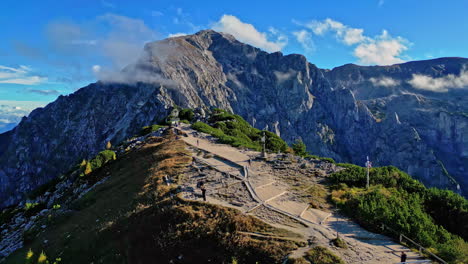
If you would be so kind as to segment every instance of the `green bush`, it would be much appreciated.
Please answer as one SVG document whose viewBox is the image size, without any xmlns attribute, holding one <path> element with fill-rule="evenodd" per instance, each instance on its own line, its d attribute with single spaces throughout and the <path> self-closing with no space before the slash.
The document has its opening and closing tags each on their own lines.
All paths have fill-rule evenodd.
<svg viewBox="0 0 468 264">
<path fill-rule="evenodd" d="M 182 109 L 179 113 L 179 119 L 183 120 L 192 121 L 195 116 L 194 111 L 191 109 Z"/>
<path fill-rule="evenodd" d="M 370 168 L 370 184 L 375 185 L 380 184 L 387 188 L 394 187 L 402 188 L 406 191 L 411 192 L 421 193 L 425 191 L 424 185 L 407 174 L 401 171 L 397 168 L 393 166 L 388 166 L 384 167 Z M 330 180 L 334 183 L 345 183 L 349 186 L 356 187 L 365 187 L 366 183 L 366 168 L 354 165 L 347 165 L 347 169 L 338 172 L 331 175 Z"/>
<path fill-rule="evenodd" d="M 424 203 L 424 208 L 437 224 L 445 227 L 449 231 L 460 236 L 464 239 L 468 241 L 468 201 L 460 195 L 448 190 L 442 190 L 435 188 L 431 188 L 426 191 Z"/>
<path fill-rule="evenodd" d="M 342 259 L 337 256 L 332 252 L 326 248 L 321 246 L 317 246 L 306 252 L 305 259 L 309 261 L 314 264 L 345 264 L 345 263 Z"/>
<path fill-rule="evenodd" d="M 240 116 L 229 113 L 227 111 L 220 109 L 214 109 L 212 114 L 209 119 L 212 126 L 202 122 L 197 122 L 192 125 L 192 128 L 199 131 L 210 134 L 219 139 L 221 143 L 229 144 L 236 147 L 246 147 L 258 151 L 262 151 L 262 145 L 261 138 L 265 132 L 266 140 L 265 144 L 267 150 L 273 152 L 286 152 L 288 148 L 287 143 L 274 133 L 267 131 L 262 131 L 253 127 Z"/>
<path fill-rule="evenodd" d="M 391 166 L 370 169 L 370 181 L 373 185 L 368 190 L 364 189 L 366 178 L 366 169 L 358 166 L 349 165 L 345 170 L 332 174 L 329 178 L 336 188 L 332 193 L 332 199 L 349 215 L 366 228 L 377 232 L 381 231 L 380 226 L 384 224 L 400 233 L 402 233 L 428 248 L 434 248 L 436 253 L 445 260 L 454 263 L 458 261 L 464 263 L 468 260 L 468 244 L 455 234 L 466 235 L 467 220 L 466 216 L 467 201 L 462 197 L 452 192 L 426 188 L 418 181 L 413 179 L 407 174 Z M 397 234 L 388 231 L 387 234 L 397 238 Z M 451 230 L 454 234 L 447 231 Z"/>
<path fill-rule="evenodd" d="M 293 149 L 295 154 L 301 156 L 306 156 L 308 154 L 306 150 L 306 146 L 301 139 L 297 139 L 292 145 L 292 149 Z"/>
<path fill-rule="evenodd" d="M 344 240 L 339 237 L 336 238 L 331 241 L 336 247 L 347 249 L 348 248 L 346 242 Z"/>
<path fill-rule="evenodd" d="M 158 131 L 160 129 L 166 127 L 162 125 L 152 125 L 150 126 L 146 126 L 142 128 L 139 134 L 140 136 L 144 136 L 156 131 Z"/>
<path fill-rule="evenodd" d="M 116 159 L 116 153 L 113 151 L 109 150 L 106 150 L 99 152 L 97 156 L 89 162 L 91 165 L 91 169 L 93 170 L 97 169 L 101 167 L 108 162 Z"/>
</svg>

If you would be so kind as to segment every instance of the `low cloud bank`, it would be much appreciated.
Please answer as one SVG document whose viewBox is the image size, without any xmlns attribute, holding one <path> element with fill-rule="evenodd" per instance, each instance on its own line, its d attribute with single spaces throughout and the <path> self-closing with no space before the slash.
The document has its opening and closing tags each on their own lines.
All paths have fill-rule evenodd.
<svg viewBox="0 0 468 264">
<path fill-rule="evenodd" d="M 414 87 L 414 88 L 424 90 L 436 92 L 447 92 L 451 89 L 455 89 L 468 88 L 468 70 L 464 67 L 462 71 L 458 75 L 450 74 L 442 77 L 434 78 L 430 76 L 418 74 L 413 74 L 412 79 L 407 82 Z"/>
</svg>

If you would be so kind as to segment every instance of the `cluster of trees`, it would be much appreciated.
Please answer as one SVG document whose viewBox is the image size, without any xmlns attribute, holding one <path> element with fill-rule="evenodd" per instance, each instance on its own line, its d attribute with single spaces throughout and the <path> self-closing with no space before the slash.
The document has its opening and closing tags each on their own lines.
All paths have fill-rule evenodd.
<svg viewBox="0 0 468 264">
<path fill-rule="evenodd" d="M 97 169 L 101 167 L 108 162 L 116 159 L 116 153 L 109 149 L 112 147 L 109 141 L 106 146 L 107 149 L 102 151 L 98 153 L 96 157 L 88 161 L 89 160 L 83 160 L 81 164 L 80 165 L 81 170 L 82 168 L 82 172 L 79 176 L 84 176 L 89 175 L 92 171 Z"/>
<path fill-rule="evenodd" d="M 392 166 L 370 169 L 371 188 L 365 190 L 366 178 L 365 168 L 349 164 L 346 169 L 331 175 L 330 180 L 334 184 L 332 198 L 345 212 L 356 220 L 362 225 L 373 231 L 381 231 L 381 224 L 385 224 L 395 230 L 406 235 L 422 245 L 430 249 L 444 259 L 454 263 L 468 263 L 468 244 L 463 239 L 467 239 L 468 221 L 468 201 L 459 195 L 447 190 L 429 189 L 418 181 L 413 179 L 407 174 Z M 393 233 L 387 233 L 392 236 L 398 235 Z"/>
<path fill-rule="evenodd" d="M 26 260 L 25 264 L 58 264 L 61 262 L 61 258 L 55 258 L 55 260 L 49 260 L 47 256 L 44 252 L 45 251 L 41 251 L 41 253 L 36 256 L 36 255 L 30 248 L 28 252 L 27 252 L 25 260 Z"/>
</svg>

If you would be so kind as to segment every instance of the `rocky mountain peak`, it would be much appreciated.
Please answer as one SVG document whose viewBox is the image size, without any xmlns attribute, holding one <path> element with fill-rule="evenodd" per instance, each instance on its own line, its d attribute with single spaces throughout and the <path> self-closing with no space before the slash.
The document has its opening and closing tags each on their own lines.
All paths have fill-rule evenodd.
<svg viewBox="0 0 468 264">
<path fill-rule="evenodd" d="M 461 58 L 448 58 L 386 66 L 359 66 L 351 64 L 329 70 L 321 70 L 298 54 L 284 55 L 280 52 L 270 53 L 240 42 L 230 35 L 209 30 L 204 30 L 192 35 L 175 37 L 146 44 L 139 60 L 125 69 L 112 79 L 89 85 L 68 96 L 61 97 L 46 107 L 35 111 L 13 130 L 0 136 L 0 205 L 5 206 L 21 200 L 24 194 L 66 171 L 77 162 L 102 150 L 108 141 L 116 143 L 137 133 L 141 127 L 159 122 L 167 116 L 174 105 L 186 108 L 222 108 L 240 115 L 257 128 L 263 129 L 267 127 L 290 143 L 301 137 L 313 154 L 334 158 L 336 161 L 363 164 L 367 155 L 378 165 L 395 165 L 430 185 L 452 188 L 459 181 L 463 189 L 468 186 L 466 175 L 468 169 L 467 142 L 464 136 L 468 134 L 468 111 L 462 102 L 468 100 L 464 90 L 458 89 L 454 96 L 452 90 L 443 95 L 414 89 L 407 81 L 415 74 L 424 74 L 435 78 L 460 73 L 468 60 Z M 421 140 L 415 139 L 415 130 Z M 394 114 L 398 113 L 399 126 Z"/>
</svg>

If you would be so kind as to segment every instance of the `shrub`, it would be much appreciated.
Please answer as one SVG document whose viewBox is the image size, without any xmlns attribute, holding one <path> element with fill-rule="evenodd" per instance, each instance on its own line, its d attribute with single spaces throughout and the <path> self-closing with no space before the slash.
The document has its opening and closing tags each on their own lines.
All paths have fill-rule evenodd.
<svg viewBox="0 0 468 264">
<path fill-rule="evenodd" d="M 319 158 L 322 162 L 323 161 L 330 163 L 336 163 L 334 159 L 327 157 L 321 157 Z"/>
<path fill-rule="evenodd" d="M 294 150 L 295 154 L 300 156 L 304 156 L 308 154 L 306 150 L 306 146 L 301 139 L 297 139 L 292 145 L 292 149 Z"/>
<path fill-rule="evenodd" d="M 166 127 L 162 125 L 152 125 L 150 126 L 146 126 L 142 128 L 139 134 L 140 136 L 144 136 L 156 131 L 158 131 L 160 129 Z"/>
<path fill-rule="evenodd" d="M 347 248 L 347 245 L 345 241 L 339 237 L 336 238 L 331 241 L 331 242 L 337 247 L 345 249 Z"/>
<path fill-rule="evenodd" d="M 274 133 L 267 131 L 262 131 L 253 127 L 240 116 L 228 113 L 229 112 L 219 109 L 213 109 L 213 115 L 208 119 L 213 125 L 211 126 L 202 122 L 197 122 L 192 125 L 192 128 L 199 131 L 210 134 L 219 139 L 221 143 L 229 144 L 236 147 L 244 147 L 259 151 L 262 150 L 261 138 L 265 132 L 266 140 L 265 144 L 268 151 L 277 152 L 279 151 L 284 152 L 288 151 L 288 145 L 278 136 Z"/>
<path fill-rule="evenodd" d="M 38 258 L 37 264 L 38 263 L 46 263 L 47 259 L 47 258 L 46 254 L 42 251 Z"/>
<path fill-rule="evenodd" d="M 337 256 L 332 252 L 326 248 L 321 246 L 317 246 L 306 252 L 305 259 L 315 264 L 345 264 L 345 263 L 342 259 Z"/>
<path fill-rule="evenodd" d="M 84 168 L 84 175 L 89 175 L 92 171 L 91 163 L 90 162 L 86 162 L 86 164 Z"/>
<path fill-rule="evenodd" d="M 179 113 L 179 118 L 182 120 L 192 121 L 195 116 L 194 111 L 191 109 L 182 109 Z"/>
<path fill-rule="evenodd" d="M 450 191 L 445 191 L 434 189 L 427 189 L 418 181 L 413 179 L 407 174 L 391 166 L 370 169 L 370 177 L 372 185 L 369 190 L 364 189 L 365 183 L 365 168 L 357 166 L 347 166 L 348 168 L 331 175 L 330 179 L 337 190 L 332 192 L 332 199 L 349 215 L 366 228 L 377 232 L 381 231 L 380 226 L 384 224 L 399 233 L 403 233 L 425 247 L 434 248 L 436 253 L 445 260 L 449 262 L 465 262 L 468 258 L 468 244 L 460 238 L 448 232 L 449 229 L 456 234 L 463 235 L 467 225 L 466 217 L 467 201 L 462 197 Z M 396 237 L 396 233 L 390 232 L 386 234 Z"/>
<path fill-rule="evenodd" d="M 91 165 L 91 169 L 93 170 L 97 169 L 101 167 L 108 162 L 116 159 L 116 155 L 114 151 L 109 150 L 106 150 L 99 152 L 97 156 L 89 162 Z"/>
<path fill-rule="evenodd" d="M 28 260 L 32 259 L 32 258 L 34 254 L 31 248 L 30 248 L 27 253 L 26 256 L 26 260 Z"/>
</svg>

